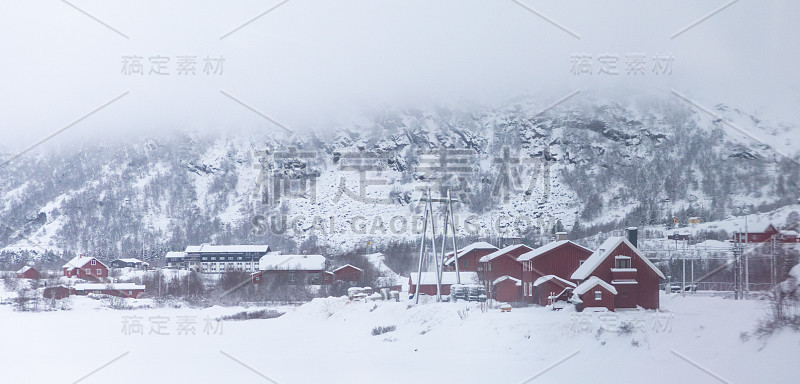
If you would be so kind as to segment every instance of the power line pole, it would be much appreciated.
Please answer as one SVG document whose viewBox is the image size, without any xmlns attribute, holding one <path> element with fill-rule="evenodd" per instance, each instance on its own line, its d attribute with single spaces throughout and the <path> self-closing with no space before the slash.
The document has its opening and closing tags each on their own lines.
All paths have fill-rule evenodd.
<svg viewBox="0 0 800 384">
<path fill-rule="evenodd" d="M 684 244 L 684 251 L 682 254 L 682 277 L 681 296 L 685 296 L 686 286 L 686 262 L 685 264 L 686 258 L 686 243 L 689 241 L 685 239 Z"/>
<path fill-rule="evenodd" d="M 433 258 L 436 270 L 437 301 L 442 301 L 442 287 L 441 287 L 445 265 L 445 249 L 449 222 L 453 238 L 452 242 L 454 249 L 454 261 L 456 264 L 456 282 L 460 285 L 460 278 L 458 262 L 458 255 L 456 244 L 455 218 L 452 209 L 452 202 L 458 200 L 453 200 L 450 196 L 450 192 L 448 189 L 446 198 L 432 198 L 429 188 L 420 200 L 425 202 L 425 220 L 423 224 L 423 230 L 420 251 L 420 259 L 418 268 L 418 278 L 415 296 L 415 303 L 419 303 L 419 293 L 422 277 L 422 269 L 424 264 L 428 221 L 430 217 L 430 222 L 432 234 L 431 243 Z M 446 203 L 445 210 L 445 217 L 441 250 L 441 261 L 437 253 L 435 236 L 437 235 L 435 224 L 436 219 L 434 215 L 433 206 L 433 202 Z"/>
<path fill-rule="evenodd" d="M 745 231 L 746 235 L 745 240 L 745 251 L 743 252 L 744 258 L 744 271 L 745 275 L 743 295 L 744 298 L 747 299 L 749 295 L 749 256 L 747 248 L 747 245 L 749 245 L 749 232 L 747 222 L 747 214 L 745 214 Z"/>
</svg>

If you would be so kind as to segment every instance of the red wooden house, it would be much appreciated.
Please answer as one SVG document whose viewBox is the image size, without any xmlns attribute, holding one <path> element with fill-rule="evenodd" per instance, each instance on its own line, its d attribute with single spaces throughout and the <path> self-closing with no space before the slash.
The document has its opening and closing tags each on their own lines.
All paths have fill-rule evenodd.
<svg viewBox="0 0 800 384">
<path fill-rule="evenodd" d="M 99 279 L 108 277 L 108 267 L 100 261 L 93 257 L 77 256 L 62 267 L 64 276 L 69 277 L 75 277 L 83 279 Z"/>
<path fill-rule="evenodd" d="M 363 275 L 363 270 L 352 265 L 347 264 L 338 268 L 337 268 L 332 271 L 333 275 L 333 280 L 338 281 L 358 282 L 362 279 Z"/>
<path fill-rule="evenodd" d="M 784 243 L 794 243 L 800 241 L 800 237 L 796 231 L 792 230 L 778 230 L 770 223 L 763 232 L 734 233 L 732 239 L 734 242 L 749 243 L 761 243 L 771 241 L 774 239 L 779 242 Z"/>
<path fill-rule="evenodd" d="M 520 292 L 522 285 L 522 280 L 505 275 L 495 279 L 492 283 L 494 300 L 505 302 L 514 302 L 519 300 L 520 296 Z"/>
<path fill-rule="evenodd" d="M 568 281 L 575 270 L 594 252 L 590 249 L 568 240 L 562 240 L 549 243 L 521 255 L 517 259 L 522 265 L 522 294 L 525 301 L 542 305 L 548 304 L 548 298 L 552 292 L 566 294 L 563 289 L 576 286 Z M 544 276 L 554 276 L 559 279 L 550 278 L 540 281 L 540 285 L 535 283 Z M 560 299 L 566 299 L 566 295 Z"/>
<path fill-rule="evenodd" d="M 632 308 L 641 307 L 647 309 L 657 309 L 659 305 L 659 280 L 666 278 L 661 271 L 653 264 L 627 239 L 623 237 L 610 237 L 596 251 L 589 256 L 571 276 L 570 280 L 583 282 L 577 286 L 580 287 L 592 277 L 596 277 L 615 288 L 616 292 L 608 291 L 614 295 L 614 308 Z M 594 300 L 589 301 L 584 300 L 584 308 L 594 305 Z M 602 306 L 608 307 L 607 303 L 603 301 Z"/>
<path fill-rule="evenodd" d="M 523 244 L 513 244 L 486 255 L 480 258 L 479 272 L 483 280 L 489 287 L 494 298 L 497 298 L 498 291 L 493 287 L 493 283 L 504 277 L 512 278 L 516 281 L 520 281 L 518 292 L 516 298 L 511 299 L 512 290 L 507 284 L 502 289 L 502 294 L 507 301 L 511 302 L 519 300 L 521 296 L 522 264 L 516 259 L 521 255 L 534 250 Z"/>
<path fill-rule="evenodd" d="M 480 242 L 476 242 L 458 250 L 459 271 L 478 271 L 480 258 L 498 250 L 497 246 L 481 241 Z M 447 271 L 455 271 L 455 259 L 453 256 L 453 252 L 445 253 L 445 267 Z"/>
<path fill-rule="evenodd" d="M 591 276 L 585 281 L 576 287 L 573 292 L 573 302 L 580 303 L 583 309 L 592 308 L 605 308 L 611 311 L 615 311 L 615 302 L 618 292 L 615 287 L 595 276 Z"/>
<path fill-rule="evenodd" d="M 32 267 L 30 266 L 25 266 L 16 272 L 16 276 L 17 278 L 26 279 L 39 279 L 40 275 L 38 271 Z"/>
<path fill-rule="evenodd" d="M 493 281 L 502 276 L 509 276 L 521 280 L 522 274 L 522 264 L 516 260 L 522 254 L 532 251 L 533 249 L 523 244 L 515 244 L 503 248 L 479 258 L 480 264 L 478 271 L 482 273 L 482 276 L 485 281 Z"/>
</svg>

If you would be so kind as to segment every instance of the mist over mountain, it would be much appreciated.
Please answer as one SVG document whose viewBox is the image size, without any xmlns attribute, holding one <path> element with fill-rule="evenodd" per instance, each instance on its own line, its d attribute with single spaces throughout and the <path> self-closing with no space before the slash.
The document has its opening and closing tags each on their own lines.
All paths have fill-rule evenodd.
<svg viewBox="0 0 800 384">
<path fill-rule="evenodd" d="M 350 121 L 285 138 L 272 134 L 200 134 L 187 132 L 36 153 L 19 158 L 0 169 L 0 245 L 4 262 L 87 252 L 105 259 L 134 255 L 152 260 L 191 244 L 269 243 L 274 248 L 301 251 L 324 245 L 343 250 L 363 247 L 367 237 L 373 247 L 414 240 L 420 231 L 420 195 L 430 187 L 434 196 L 449 190 L 462 201 L 456 204 L 458 232 L 467 239 L 522 235 L 536 242 L 556 229 L 567 229 L 577 238 L 626 225 L 653 225 L 697 215 L 707 222 L 728 217 L 746 205 L 750 211 L 771 210 L 797 201 L 800 181 L 797 164 L 776 154 L 772 147 L 785 151 L 798 143 L 788 126 L 721 104 L 712 108 L 722 121 L 675 99 L 643 99 L 624 103 L 596 98 L 581 98 L 544 111 L 542 100 L 521 99 L 499 106 L 439 107 L 375 110 L 355 116 Z M 752 140 L 731 125 L 743 129 L 775 146 Z"/>
</svg>

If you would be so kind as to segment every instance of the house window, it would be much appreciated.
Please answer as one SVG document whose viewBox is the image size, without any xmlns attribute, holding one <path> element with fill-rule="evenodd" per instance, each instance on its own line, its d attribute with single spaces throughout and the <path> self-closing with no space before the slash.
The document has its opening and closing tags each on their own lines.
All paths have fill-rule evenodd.
<svg viewBox="0 0 800 384">
<path fill-rule="evenodd" d="M 96 269 L 96 274 L 99 276 L 103 275 L 102 274 L 102 269 Z"/>
<path fill-rule="evenodd" d="M 260 281 L 260 277 L 258 276 L 256 276 L 255 279 L 255 281 Z"/>
<path fill-rule="evenodd" d="M 462 262 L 462 268 L 467 268 L 468 266 L 468 261 L 467 259 L 463 259 Z"/>
<path fill-rule="evenodd" d="M 599 301 L 602 300 L 602 291 L 598 291 L 600 290 L 594 292 L 595 294 L 595 301 Z"/>
<path fill-rule="evenodd" d="M 94 260 L 91 260 L 91 265 L 96 265 L 96 260 L 92 259 Z"/>
<path fill-rule="evenodd" d="M 524 296 L 528 296 L 528 288 L 527 284 L 524 284 L 523 287 L 523 294 Z"/>
<path fill-rule="evenodd" d="M 618 256 L 615 260 L 615 268 L 623 269 L 630 268 L 631 268 L 631 259 L 628 257 L 622 257 Z"/>
<path fill-rule="evenodd" d="M 86 268 L 85 272 L 86 272 L 87 275 L 91 275 L 91 268 Z"/>
</svg>

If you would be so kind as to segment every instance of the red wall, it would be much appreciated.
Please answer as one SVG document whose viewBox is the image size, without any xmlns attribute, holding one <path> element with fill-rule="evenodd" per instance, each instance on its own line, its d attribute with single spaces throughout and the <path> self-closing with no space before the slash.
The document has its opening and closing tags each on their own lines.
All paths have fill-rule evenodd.
<svg viewBox="0 0 800 384">
<path fill-rule="evenodd" d="M 422 284 L 420 287 L 420 292 L 425 295 L 436 296 L 436 284 Z M 441 284 L 441 295 L 450 295 L 450 284 Z M 413 296 L 416 292 L 416 284 L 411 284 L 411 280 L 409 277 L 409 294 Z"/>
<path fill-rule="evenodd" d="M 515 280 L 507 279 L 502 281 L 493 287 L 494 289 L 494 296 L 495 300 L 503 302 L 514 302 L 519 300 L 522 287 L 521 286 L 517 286 Z"/>
<path fill-rule="evenodd" d="M 586 260 L 592 253 L 591 251 L 578 246 L 572 243 L 565 243 L 565 244 L 540 255 L 528 262 L 532 270 L 524 270 L 528 267 L 523 268 L 522 277 L 523 284 L 533 283 L 540 277 L 546 275 L 554 275 L 569 281 L 572 274 L 580 265 L 580 260 Z M 538 298 L 533 295 L 529 295 L 527 300 L 541 305 L 545 305 L 551 288 L 548 288 L 544 293 L 539 292 Z M 563 286 L 555 292 L 558 293 L 562 291 Z M 551 281 L 546 284 L 557 285 Z M 541 291 L 541 289 L 537 290 L 534 286 L 534 292 Z"/>
<path fill-rule="evenodd" d="M 342 281 L 357 281 L 361 280 L 362 275 L 362 271 L 359 270 L 354 267 L 350 266 L 346 266 L 342 268 L 333 272 L 335 280 Z"/>
<path fill-rule="evenodd" d="M 613 312 L 615 308 L 615 295 L 600 285 L 598 284 L 585 293 L 580 297 L 583 302 L 583 308 L 596 307 L 594 308 L 604 307 Z M 601 300 L 595 300 L 595 291 L 599 290 L 602 292 L 602 296 Z"/>
<path fill-rule="evenodd" d="M 474 249 L 464 254 L 458 254 L 459 266 L 459 271 L 477 271 L 480 263 L 480 258 L 484 256 L 494 252 L 496 250 L 488 249 Z M 446 271 L 455 271 L 455 265 L 456 264 L 452 263 L 446 266 Z M 465 259 L 468 261 L 467 267 L 462 266 Z"/>
<path fill-rule="evenodd" d="M 527 296 L 527 301 L 540 305 L 547 305 L 550 292 L 554 292 L 556 295 L 564 291 L 566 284 L 555 279 L 552 279 L 544 283 L 543 283 L 536 287 L 533 287 L 533 291 Z M 562 295 L 558 299 L 567 299 L 566 295 Z"/>
<path fill-rule="evenodd" d="M 636 276 L 638 284 L 632 285 L 619 285 L 614 287 L 619 291 L 628 291 L 630 295 L 635 295 L 635 304 L 646 309 L 657 309 L 659 306 L 659 276 L 629 247 L 625 243 L 621 243 L 591 274 L 609 283 L 613 280 L 611 269 L 614 268 L 615 262 L 614 256 L 622 255 L 631 257 L 631 267 L 637 269 Z M 634 308 L 629 301 L 620 295 L 620 301 L 616 302 L 618 308 Z"/>
<path fill-rule="evenodd" d="M 517 249 L 505 255 L 496 258 L 487 263 L 482 263 L 484 268 L 483 273 L 484 279 L 488 281 L 493 281 L 498 278 L 507 275 L 518 279 L 522 279 L 522 264 L 515 259 L 521 254 L 528 252 L 530 249 L 523 248 L 522 250 Z M 491 264 L 491 271 L 487 270 L 487 264 Z"/>
<path fill-rule="evenodd" d="M 18 278 L 31 279 L 38 279 L 39 277 L 39 272 L 33 268 L 29 268 L 26 272 L 17 275 Z"/>
<path fill-rule="evenodd" d="M 98 260 L 95 265 L 91 265 L 91 259 L 84 266 L 79 269 L 73 269 L 71 273 L 64 267 L 64 276 L 70 277 L 72 276 L 76 276 L 83 279 L 102 278 L 108 277 L 108 269 Z M 87 268 L 91 269 L 90 274 L 85 273 Z M 100 274 L 97 273 L 97 269 L 102 269 Z"/>
</svg>

